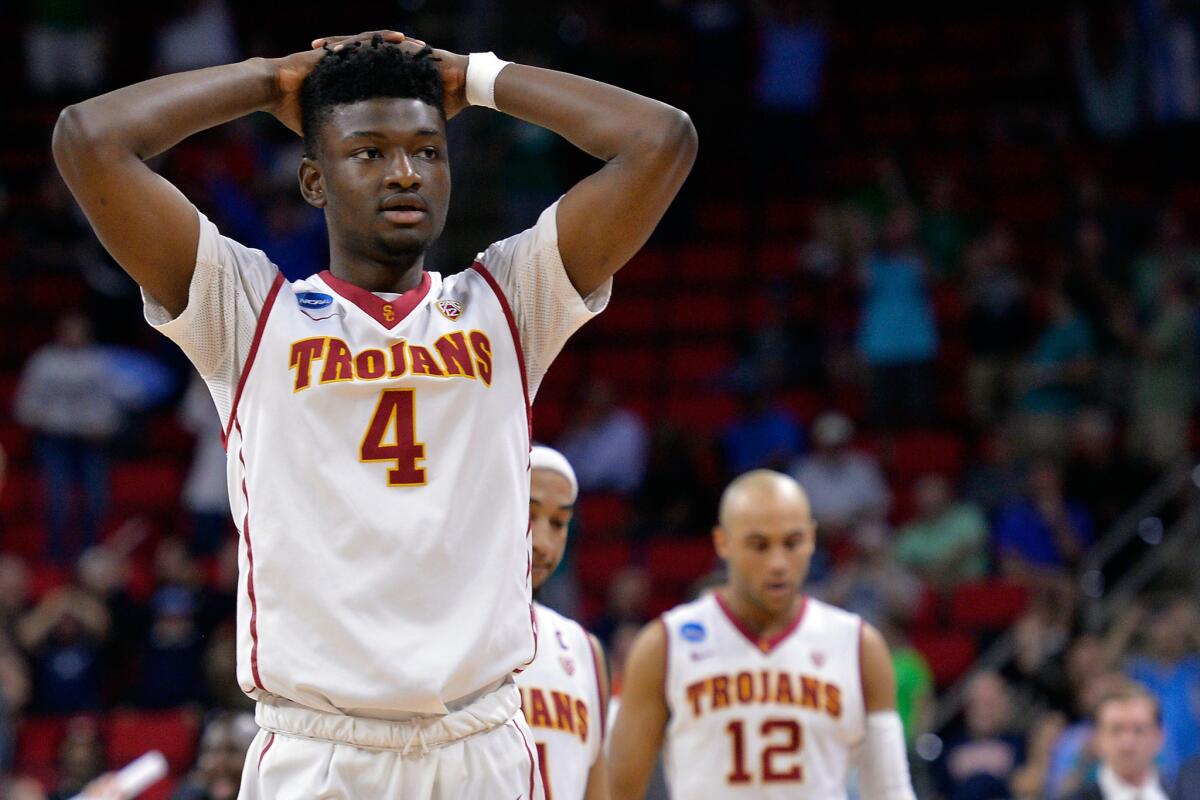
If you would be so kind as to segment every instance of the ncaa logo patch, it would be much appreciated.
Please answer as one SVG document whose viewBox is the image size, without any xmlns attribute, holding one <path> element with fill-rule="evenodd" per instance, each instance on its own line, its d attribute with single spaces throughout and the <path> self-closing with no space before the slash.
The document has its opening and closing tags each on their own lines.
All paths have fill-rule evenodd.
<svg viewBox="0 0 1200 800">
<path fill-rule="evenodd" d="M 464 313 L 465 309 L 459 302 L 451 300 L 441 300 L 436 303 L 438 310 L 449 320 L 455 321 Z"/>
<path fill-rule="evenodd" d="M 302 310 L 311 311 L 318 311 L 327 308 L 333 304 L 333 298 L 327 294 L 316 292 L 298 292 L 296 296 L 297 303 Z"/>
<path fill-rule="evenodd" d="M 702 624 L 695 622 L 689 622 L 682 625 L 680 629 L 680 633 L 683 638 L 690 642 L 698 642 L 703 641 L 706 637 L 706 630 Z"/>
</svg>

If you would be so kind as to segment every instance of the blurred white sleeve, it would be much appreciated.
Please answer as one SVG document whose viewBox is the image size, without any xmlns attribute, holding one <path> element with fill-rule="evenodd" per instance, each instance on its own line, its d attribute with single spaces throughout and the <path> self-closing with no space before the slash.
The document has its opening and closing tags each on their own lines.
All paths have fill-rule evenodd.
<svg viewBox="0 0 1200 800">
<path fill-rule="evenodd" d="M 866 737 L 857 751 L 862 800 L 915 800 L 908 764 L 902 724 L 898 713 L 893 710 L 868 714 L 866 722 Z"/>
</svg>

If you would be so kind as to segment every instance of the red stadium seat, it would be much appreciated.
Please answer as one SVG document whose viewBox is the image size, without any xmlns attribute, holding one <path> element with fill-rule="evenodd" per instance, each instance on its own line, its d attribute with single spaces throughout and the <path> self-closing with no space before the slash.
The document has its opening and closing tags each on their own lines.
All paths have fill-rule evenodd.
<svg viewBox="0 0 1200 800">
<path fill-rule="evenodd" d="M 31 566 L 29 573 L 29 583 L 28 590 L 30 599 L 35 603 L 50 592 L 67 584 L 70 579 L 70 572 L 68 568 L 48 563 L 38 563 Z"/>
<path fill-rule="evenodd" d="M 914 648 L 921 652 L 931 667 L 936 685 L 940 688 L 947 686 L 966 673 L 977 657 L 977 645 L 973 636 L 962 631 L 926 632 L 917 631 L 911 635 L 910 640 Z"/>
<path fill-rule="evenodd" d="M 718 294 L 702 294 L 676 297 L 670 304 L 669 316 L 670 328 L 675 334 L 696 334 L 725 339 L 733 334 L 737 327 L 735 313 L 738 304 L 725 295 Z"/>
<path fill-rule="evenodd" d="M 634 256 L 621 270 L 615 280 L 616 285 L 621 293 L 637 294 L 643 292 L 651 292 L 673 277 L 673 254 L 665 249 L 645 248 Z"/>
<path fill-rule="evenodd" d="M 958 477 L 962 469 L 964 455 L 962 440 L 954 435 L 934 432 L 917 432 L 899 435 L 893 440 L 891 470 L 895 478 L 900 481 L 910 480 L 929 473 L 937 473 L 946 475 L 953 480 Z"/>
<path fill-rule="evenodd" d="M 583 493 L 579 499 L 576 507 L 575 516 L 581 528 L 582 535 L 591 539 L 599 539 L 610 538 L 623 532 L 631 520 L 632 513 L 629 503 L 623 496 L 612 493 Z"/>
<path fill-rule="evenodd" d="M 685 393 L 675 393 L 668 397 L 667 408 L 667 415 L 670 421 L 682 428 L 710 433 L 716 432 L 728 424 L 737 414 L 737 405 L 733 398 L 725 394 Z"/>
<path fill-rule="evenodd" d="M 575 572 L 585 593 L 603 597 L 614 574 L 630 563 L 631 557 L 631 548 L 627 542 L 597 542 L 582 538 L 574 555 Z"/>
<path fill-rule="evenodd" d="M 594 336 L 635 337 L 650 337 L 664 329 L 667 310 L 665 303 L 657 299 L 633 297 L 621 297 L 618 293 L 604 313 L 599 315 L 586 329 Z"/>
<path fill-rule="evenodd" d="M 705 535 L 694 538 L 659 538 L 650 542 L 647 552 L 647 565 L 655 587 L 680 593 L 698 579 L 709 573 L 716 565 L 717 560 L 711 539 Z"/>
<path fill-rule="evenodd" d="M 178 505 L 183 476 L 181 470 L 173 461 L 155 460 L 121 464 L 112 471 L 112 494 L 114 504 L 117 508 L 135 512 L 154 511 L 174 511 Z"/>
<path fill-rule="evenodd" d="M 953 592 L 950 609 L 951 623 L 957 628 L 982 631 L 998 631 L 1012 626 L 1028 606 L 1030 598 L 1028 588 L 1022 585 L 1002 580 L 987 580 L 959 585 Z"/>
<path fill-rule="evenodd" d="M 59 747 L 65 735 L 69 716 L 29 716 L 22 721 L 17 729 L 14 763 L 17 771 L 26 770 L 34 771 L 40 768 L 53 768 L 57 761 Z"/>
<path fill-rule="evenodd" d="M 181 774 L 191 768 L 196 752 L 199 729 L 199 719 L 191 712 L 184 709 L 158 712 L 120 711 L 114 712 L 108 721 L 107 740 L 107 759 L 109 768 L 119 768 L 151 749 L 159 749 L 167 759 L 173 774 Z"/>
<path fill-rule="evenodd" d="M 677 347 L 672 349 L 668 360 L 667 376 L 671 385 L 705 382 L 714 380 L 727 370 L 734 357 L 733 347 L 726 344 L 715 344 L 703 346 Z"/>
<path fill-rule="evenodd" d="M 598 350 L 592 354 L 588 367 L 589 377 L 601 378 L 614 385 L 623 386 L 631 385 L 644 386 L 655 384 L 661 377 L 664 371 L 664 360 L 659 348 L 648 346 L 633 346 L 631 347 L 610 347 Z"/>
</svg>

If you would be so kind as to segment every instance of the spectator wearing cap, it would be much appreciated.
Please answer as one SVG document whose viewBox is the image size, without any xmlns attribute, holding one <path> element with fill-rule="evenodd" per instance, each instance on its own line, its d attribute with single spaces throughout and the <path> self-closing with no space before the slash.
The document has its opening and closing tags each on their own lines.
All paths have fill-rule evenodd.
<svg viewBox="0 0 1200 800">
<path fill-rule="evenodd" d="M 886 518 L 891 506 L 891 496 L 881 468 L 874 456 L 856 451 L 850 446 L 855 432 L 853 422 L 840 412 L 826 412 L 817 418 L 813 426 L 814 453 L 795 461 L 789 473 L 804 486 L 811 500 L 813 516 L 825 532 L 845 532 L 861 521 Z"/>
<path fill-rule="evenodd" d="M 1163 746 L 1164 736 L 1159 704 L 1155 697 L 1138 684 L 1128 683 L 1103 696 L 1096 709 L 1093 746 L 1100 759 L 1100 767 L 1096 781 L 1068 796 L 1068 800 L 1169 800 L 1155 766 L 1155 761 Z"/>
</svg>

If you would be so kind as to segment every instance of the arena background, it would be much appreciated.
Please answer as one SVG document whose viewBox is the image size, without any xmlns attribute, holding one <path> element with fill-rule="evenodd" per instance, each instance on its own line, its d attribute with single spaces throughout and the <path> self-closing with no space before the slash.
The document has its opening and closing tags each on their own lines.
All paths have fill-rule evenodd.
<svg viewBox="0 0 1200 800">
<path fill-rule="evenodd" d="M 656 97 L 689 111 L 700 133 L 700 161 L 657 234 L 617 278 L 612 307 L 566 346 L 534 403 L 535 435 L 570 455 L 584 485 L 567 559 L 543 599 L 586 622 L 609 646 L 619 689 L 621 660 L 637 627 L 715 579 L 708 532 L 721 486 L 754 465 L 789 470 L 810 486 L 822 528 L 809 591 L 859 612 L 885 631 L 893 647 L 919 797 L 962 797 L 970 747 L 1002 754 L 993 776 L 1014 797 L 1056 797 L 1090 774 L 1088 705 L 1121 672 L 1147 683 L 1163 700 L 1169 742 L 1160 766 L 1167 776 L 1200 750 L 1200 615 L 1196 447 L 1200 177 L 1200 3 L 1166 1 L 960 4 L 951 12 L 768 0 L 361 1 L 354 4 L 31 0 L 1 5 L 0 94 L 0 442 L 6 455 L 0 508 L 0 796 L 14 798 L 68 797 L 90 778 L 155 746 L 167 753 L 173 775 L 145 797 L 230 798 L 253 722 L 232 677 L 236 558 L 215 412 L 178 350 L 144 324 L 136 288 L 101 250 L 51 166 L 48 138 L 59 109 L 88 95 L 164 72 L 301 49 L 314 37 L 390 26 L 456 52 L 492 50 L 509 59 L 578 72 Z M 189 139 L 155 163 L 228 234 L 264 249 L 293 277 L 325 268 L 322 220 L 296 192 L 297 141 L 275 121 L 262 114 Z M 552 135 L 490 111 L 469 109 L 451 123 L 455 188 L 446 235 L 428 266 L 456 272 L 490 241 L 517 231 L 594 164 Z"/>
</svg>

